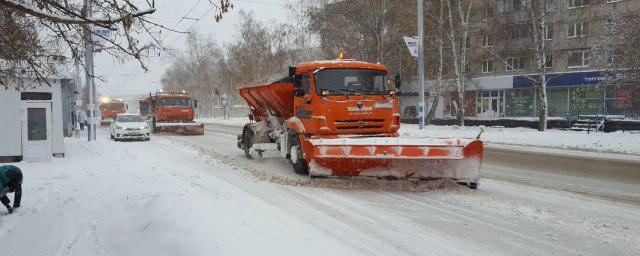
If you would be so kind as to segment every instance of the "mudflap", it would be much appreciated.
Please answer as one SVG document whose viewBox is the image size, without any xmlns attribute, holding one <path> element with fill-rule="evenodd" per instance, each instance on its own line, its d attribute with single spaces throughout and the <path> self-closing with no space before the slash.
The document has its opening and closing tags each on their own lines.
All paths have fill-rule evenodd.
<svg viewBox="0 0 640 256">
<path fill-rule="evenodd" d="M 155 131 L 155 132 L 162 133 L 173 133 L 183 135 L 204 135 L 204 124 L 189 124 L 185 125 L 181 124 L 171 124 L 169 125 L 160 125 L 156 126 Z"/>
<path fill-rule="evenodd" d="M 479 181 L 483 150 L 482 141 L 474 139 L 433 139 L 411 138 L 341 138 L 337 139 L 309 139 L 313 151 L 309 160 L 309 174 L 314 177 L 353 177 L 357 176 L 402 179 L 450 179 L 461 182 L 475 182 Z"/>
</svg>

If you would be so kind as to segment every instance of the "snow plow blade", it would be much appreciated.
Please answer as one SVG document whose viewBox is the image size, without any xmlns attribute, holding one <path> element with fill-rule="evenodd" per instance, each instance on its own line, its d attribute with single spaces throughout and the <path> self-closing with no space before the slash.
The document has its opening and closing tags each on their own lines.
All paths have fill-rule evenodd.
<svg viewBox="0 0 640 256">
<path fill-rule="evenodd" d="M 353 177 L 357 176 L 404 179 L 451 179 L 460 182 L 477 182 L 480 177 L 480 168 L 482 160 L 483 148 L 482 141 L 474 139 L 441 139 L 397 138 L 387 137 L 385 138 L 361 138 L 313 139 L 309 140 L 313 147 L 313 151 L 309 166 L 309 172 L 312 177 L 323 177 L 342 176 Z"/>
<path fill-rule="evenodd" d="M 157 123 L 155 127 L 154 132 L 159 133 L 173 133 L 183 135 L 204 135 L 204 124 L 198 123 Z"/>
</svg>

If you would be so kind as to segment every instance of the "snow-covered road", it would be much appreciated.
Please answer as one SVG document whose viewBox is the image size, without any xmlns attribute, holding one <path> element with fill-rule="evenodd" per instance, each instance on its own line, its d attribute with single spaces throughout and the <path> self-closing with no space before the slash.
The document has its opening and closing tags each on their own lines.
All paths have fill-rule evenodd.
<svg viewBox="0 0 640 256">
<path fill-rule="evenodd" d="M 507 182 L 484 179 L 479 190 L 475 191 L 445 183 L 440 189 L 428 189 L 417 192 L 363 189 L 337 189 L 330 186 L 352 186 L 352 183 L 315 183 L 296 182 L 300 177 L 292 176 L 290 166 L 279 157 L 248 161 L 236 147 L 234 135 L 207 132 L 205 136 L 182 137 L 176 136 L 156 136 L 149 142 L 110 142 L 104 132 L 98 142 L 89 144 L 82 139 L 67 139 L 67 159 L 55 159 L 50 163 L 18 163 L 25 173 L 23 208 L 11 215 L 0 215 L 0 255 L 328 255 L 633 255 L 640 251 L 640 206 L 590 197 L 586 195 Z"/>
</svg>

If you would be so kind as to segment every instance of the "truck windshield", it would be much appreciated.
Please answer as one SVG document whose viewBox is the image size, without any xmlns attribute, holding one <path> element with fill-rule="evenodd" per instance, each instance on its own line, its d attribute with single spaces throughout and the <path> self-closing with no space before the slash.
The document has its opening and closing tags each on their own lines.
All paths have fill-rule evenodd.
<svg viewBox="0 0 640 256">
<path fill-rule="evenodd" d="M 120 110 L 124 110 L 125 108 L 125 107 L 124 103 L 110 103 L 106 104 L 103 104 L 101 107 L 101 109 L 105 111 L 107 110 L 111 111 Z"/>
<path fill-rule="evenodd" d="M 186 107 L 191 106 L 191 99 L 187 98 L 164 98 L 160 99 L 160 106 L 165 107 Z"/>
<path fill-rule="evenodd" d="M 388 86 L 386 76 L 386 72 L 378 70 L 358 69 L 322 69 L 314 74 L 317 94 L 323 91 L 329 91 L 330 94 L 346 95 L 369 94 L 384 94 L 388 93 Z"/>
<path fill-rule="evenodd" d="M 145 121 L 141 116 L 137 115 L 122 115 L 117 117 L 117 122 L 145 122 Z"/>
</svg>

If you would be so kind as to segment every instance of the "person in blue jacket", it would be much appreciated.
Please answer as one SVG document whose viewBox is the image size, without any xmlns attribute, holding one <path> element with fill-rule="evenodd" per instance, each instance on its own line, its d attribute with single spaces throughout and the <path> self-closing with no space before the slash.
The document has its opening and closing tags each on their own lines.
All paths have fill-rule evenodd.
<svg viewBox="0 0 640 256">
<path fill-rule="evenodd" d="M 7 209 L 10 214 L 12 213 L 14 209 L 20 207 L 21 197 L 22 191 L 21 184 L 22 186 L 23 176 L 21 171 L 18 167 L 11 165 L 0 166 L 0 201 Z M 8 193 L 15 193 L 13 207 L 11 207 L 10 202 L 11 202 L 7 196 Z"/>
</svg>

